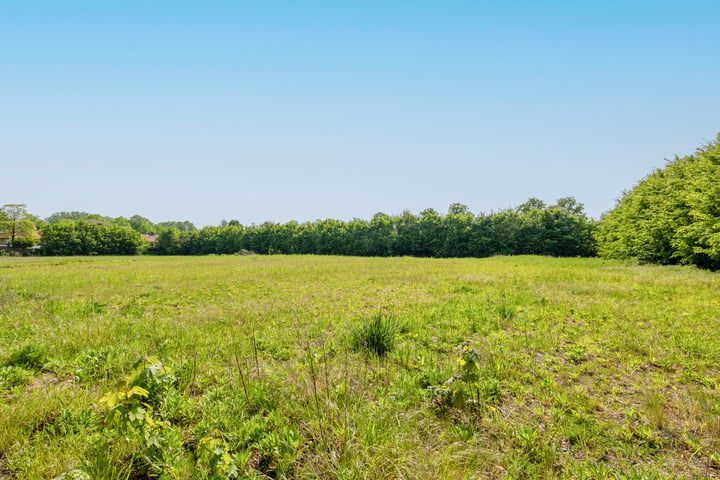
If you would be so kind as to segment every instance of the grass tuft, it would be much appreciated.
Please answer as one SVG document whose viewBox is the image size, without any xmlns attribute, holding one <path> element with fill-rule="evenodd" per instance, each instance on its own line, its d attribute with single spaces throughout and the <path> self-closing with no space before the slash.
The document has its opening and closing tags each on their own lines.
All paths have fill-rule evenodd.
<svg viewBox="0 0 720 480">
<path fill-rule="evenodd" d="M 351 345 L 356 350 L 369 352 L 378 356 L 382 357 L 393 350 L 395 346 L 395 339 L 398 329 L 397 324 L 392 320 L 384 317 L 379 313 L 374 315 L 371 321 L 355 329 L 351 335 Z"/>
<path fill-rule="evenodd" d="M 44 347 L 38 344 L 31 343 L 13 352 L 5 363 L 6 366 L 13 366 L 25 368 L 29 370 L 40 371 L 49 362 L 50 357 Z"/>
</svg>

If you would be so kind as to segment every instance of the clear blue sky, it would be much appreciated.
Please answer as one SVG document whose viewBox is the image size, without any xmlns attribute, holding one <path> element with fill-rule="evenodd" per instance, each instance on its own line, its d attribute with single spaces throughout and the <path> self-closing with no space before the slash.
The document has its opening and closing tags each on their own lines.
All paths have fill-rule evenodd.
<svg viewBox="0 0 720 480">
<path fill-rule="evenodd" d="M 474 213 L 513 207 L 534 196 L 551 203 L 559 197 L 574 196 L 594 218 L 613 207 L 616 197 L 670 157 L 691 153 L 720 133 L 720 1 L 325 1 L 60 1 L 2 0 L 0 10 L 0 203 L 26 203 L 30 212 L 44 218 L 56 211 L 80 210 L 112 216 L 140 214 L 153 221 L 190 220 L 200 227 L 235 218 L 244 224 L 272 221 L 369 218 L 379 210 L 389 214 L 433 208 L 444 213 L 452 202 L 465 203 Z"/>
</svg>

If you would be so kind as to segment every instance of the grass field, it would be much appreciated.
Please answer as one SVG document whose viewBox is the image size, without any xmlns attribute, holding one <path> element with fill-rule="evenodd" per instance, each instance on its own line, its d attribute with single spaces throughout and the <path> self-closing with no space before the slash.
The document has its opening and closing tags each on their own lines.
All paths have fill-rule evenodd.
<svg viewBox="0 0 720 480">
<path fill-rule="evenodd" d="M 720 275 L 690 267 L 635 266 L 597 259 L 558 259 L 538 257 L 500 257 L 481 259 L 364 258 L 297 256 L 0 258 L 0 479 L 207 478 L 720 478 Z"/>
</svg>

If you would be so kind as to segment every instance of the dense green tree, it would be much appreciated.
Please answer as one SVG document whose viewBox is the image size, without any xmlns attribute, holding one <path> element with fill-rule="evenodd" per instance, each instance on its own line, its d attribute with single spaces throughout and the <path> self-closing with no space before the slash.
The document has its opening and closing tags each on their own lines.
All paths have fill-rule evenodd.
<svg viewBox="0 0 720 480">
<path fill-rule="evenodd" d="M 540 213 L 539 229 L 541 241 L 538 250 L 531 253 L 559 256 L 588 256 L 593 254 L 595 250 L 593 235 L 594 223 L 584 216 L 582 204 L 567 209 L 556 206 L 545 210 Z"/>
<path fill-rule="evenodd" d="M 158 229 L 150 220 L 146 218 L 139 215 L 133 215 L 129 220 L 132 229 L 141 234 L 153 234 L 157 233 Z"/>
<path fill-rule="evenodd" d="M 108 238 L 106 238 L 107 230 L 107 226 L 103 224 L 83 220 L 75 223 L 76 234 L 79 242 L 79 251 L 75 253 L 82 255 L 99 255 L 106 254 L 107 250 L 106 245 Z"/>
<path fill-rule="evenodd" d="M 161 222 L 157 224 L 158 227 L 162 227 L 167 228 L 172 227 L 178 230 L 178 232 L 186 232 L 198 230 L 193 223 L 188 221 L 167 221 L 165 222 Z M 240 222 L 235 221 L 237 226 Z M 230 225 L 234 224 L 231 220 Z"/>
<path fill-rule="evenodd" d="M 398 255 L 418 256 L 422 255 L 422 244 L 421 227 L 419 218 L 406 209 L 402 215 L 393 219 L 396 226 L 397 238 L 395 244 L 395 254 Z"/>
<path fill-rule="evenodd" d="M 148 246 L 146 241 L 138 233 L 128 227 L 112 225 L 106 228 L 104 235 L 105 237 L 105 250 L 104 254 L 109 255 L 134 255 L 142 253 Z"/>
<path fill-rule="evenodd" d="M 300 227 L 296 221 L 292 221 L 282 225 L 275 225 L 270 247 L 273 252 L 292 254 L 301 253 L 298 248 L 297 242 L 298 238 L 298 234 Z"/>
<path fill-rule="evenodd" d="M 518 214 L 515 218 L 517 227 L 514 231 L 516 253 L 561 256 L 593 255 L 594 251 L 592 232 L 595 224 L 584 214 L 584 206 L 572 197 L 558 199 L 556 204 L 548 207 L 542 202 L 537 199 L 531 199 L 516 209 Z"/>
<path fill-rule="evenodd" d="M 7 204 L 0 208 L 0 238 L 7 239 L 11 247 L 15 246 L 17 238 L 22 238 L 33 243 L 36 237 L 36 226 L 28 212 L 25 204 Z"/>
<path fill-rule="evenodd" d="M 194 230 L 196 231 L 185 232 L 181 232 L 178 247 L 177 254 L 184 255 L 198 255 L 202 254 L 201 250 L 200 237 L 200 230 Z"/>
<path fill-rule="evenodd" d="M 163 229 L 159 234 L 154 247 L 155 252 L 161 255 L 171 255 L 177 253 L 179 250 L 179 232 L 177 228 L 171 226 Z"/>
<path fill-rule="evenodd" d="M 370 240 L 368 232 L 369 228 L 368 222 L 364 220 L 355 218 L 348 223 L 346 231 L 347 232 L 346 249 L 348 255 L 361 256 L 365 256 L 369 255 L 370 248 L 369 244 Z"/>
<path fill-rule="evenodd" d="M 514 222 L 506 224 L 507 227 L 513 226 L 510 230 L 514 243 L 514 248 L 516 254 L 548 254 L 545 248 L 545 243 L 544 238 L 547 232 L 544 231 L 544 220 L 546 209 L 532 208 L 533 209 L 518 208 L 515 215 L 510 215 Z"/>
<path fill-rule="evenodd" d="M 468 247 L 470 255 L 476 257 L 484 257 L 496 254 L 493 244 L 492 230 L 493 228 L 493 215 L 480 214 L 475 217 L 470 230 Z"/>
<path fill-rule="evenodd" d="M 678 228 L 673 237 L 672 243 L 675 257 L 684 263 L 692 263 L 716 269 L 720 268 L 720 142 L 713 148 L 707 148 L 701 152 L 702 161 L 689 162 L 686 177 L 693 180 L 693 186 L 684 191 L 688 210 L 687 215 L 690 222 Z"/>
<path fill-rule="evenodd" d="M 315 253 L 314 240 L 314 225 L 309 222 L 305 222 L 300 224 L 295 231 L 294 240 L 297 251 L 296 253 L 307 254 Z"/>
<path fill-rule="evenodd" d="M 511 255 L 515 254 L 528 253 L 519 248 L 518 241 L 522 224 L 522 216 L 517 212 L 510 209 L 506 209 L 491 215 L 490 230 L 490 236 L 491 240 L 490 249 L 492 255 Z"/>
<path fill-rule="evenodd" d="M 219 229 L 215 237 L 214 253 L 223 254 L 233 254 L 238 252 L 244 248 L 243 244 L 244 236 L 244 230 L 241 225 L 229 224 L 227 227 Z"/>
<path fill-rule="evenodd" d="M 82 220 L 103 223 L 109 225 L 130 226 L 128 219 L 121 217 L 113 218 L 97 214 L 93 214 L 86 212 L 73 211 L 69 212 L 61 211 L 63 212 L 56 212 L 46 219 L 49 224 L 54 224 L 64 220 L 72 220 L 77 222 Z"/>
<path fill-rule="evenodd" d="M 273 232 L 275 225 L 274 223 L 268 221 L 256 228 L 256 234 L 254 237 L 254 244 L 252 250 L 260 254 L 277 253 L 275 252 L 270 252 L 270 248 Z"/>
<path fill-rule="evenodd" d="M 396 237 L 394 226 L 391 217 L 384 213 L 380 212 L 375 214 L 368 226 L 367 233 L 367 255 L 372 256 L 391 256 L 393 253 L 393 249 Z"/>
<path fill-rule="evenodd" d="M 197 238 L 197 249 L 199 254 L 211 254 L 218 253 L 218 238 L 222 231 L 222 227 L 215 227 L 209 226 L 201 229 Z M 219 252 L 222 253 L 232 253 L 230 252 Z"/>
<path fill-rule="evenodd" d="M 74 221 L 83 220 L 89 217 L 92 215 L 86 212 L 71 211 L 71 212 L 62 211 L 60 212 L 56 212 L 51 215 L 46 219 L 48 223 L 53 224 L 59 223 L 64 220 L 70 220 Z"/>
<path fill-rule="evenodd" d="M 43 255 L 134 255 L 142 252 L 146 244 L 141 235 L 130 228 L 83 220 L 76 222 L 67 219 L 49 223 L 43 227 L 41 244 Z"/>
<path fill-rule="evenodd" d="M 468 206 L 456 203 L 450 206 L 448 213 L 443 220 L 445 237 L 442 248 L 439 254 L 444 257 L 464 257 L 470 255 L 469 245 L 474 217 L 469 211 Z"/>
<path fill-rule="evenodd" d="M 693 263 L 706 268 L 720 269 L 720 135 L 715 141 L 697 150 L 695 154 L 681 158 L 676 157 L 662 168 L 655 170 L 619 199 L 615 208 L 601 219 L 596 235 L 600 255 L 608 257 L 635 258 L 643 262 L 670 263 Z"/>
<path fill-rule="evenodd" d="M 526 214 L 536 210 L 542 210 L 546 209 L 546 204 L 541 200 L 537 198 L 533 197 L 517 207 L 516 209 L 517 213 Z"/>
<path fill-rule="evenodd" d="M 573 197 L 565 197 L 557 200 L 556 204 L 549 208 L 557 208 L 567 213 L 578 216 L 584 216 L 584 205 L 580 203 Z"/>
<path fill-rule="evenodd" d="M 469 209 L 466 205 L 459 203 L 454 203 L 449 206 L 448 210 L 448 214 L 459 215 L 466 215 L 470 214 Z"/>
<path fill-rule="evenodd" d="M 132 228 L 130 222 L 127 218 L 120 216 L 122 217 L 117 217 L 112 219 L 111 224 L 117 226 L 123 227 Z"/>
<path fill-rule="evenodd" d="M 431 257 L 439 256 L 445 242 L 445 235 L 442 217 L 433 208 L 423 210 L 420 214 L 420 256 Z"/>
<path fill-rule="evenodd" d="M 326 219 L 328 220 L 317 221 L 314 225 L 315 234 L 314 237 L 314 253 L 323 255 L 340 254 L 344 253 L 345 249 L 345 223 L 334 219 Z"/>
<path fill-rule="evenodd" d="M 65 219 L 63 220 L 57 220 L 47 224 L 41 231 L 42 235 L 41 245 L 43 255 L 55 255 L 66 256 L 79 254 L 80 246 L 80 241 L 75 226 L 74 220 Z"/>
</svg>

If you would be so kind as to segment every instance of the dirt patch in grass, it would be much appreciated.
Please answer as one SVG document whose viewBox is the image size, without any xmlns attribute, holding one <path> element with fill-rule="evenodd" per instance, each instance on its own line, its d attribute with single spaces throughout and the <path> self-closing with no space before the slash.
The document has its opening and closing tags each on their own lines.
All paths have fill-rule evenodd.
<svg viewBox="0 0 720 480">
<path fill-rule="evenodd" d="M 9 480 L 15 476 L 7 467 L 7 462 L 5 454 L 0 454 L 0 480 Z"/>
<path fill-rule="evenodd" d="M 63 380 L 59 379 L 54 373 L 45 373 L 35 378 L 27 387 L 27 391 L 32 391 L 40 389 L 46 389 L 51 386 L 58 385 L 63 388 L 71 385 L 71 379 Z"/>
</svg>

